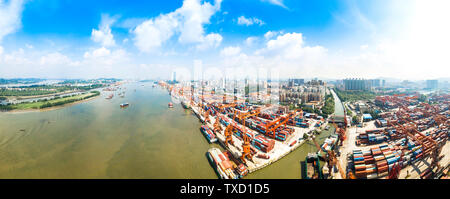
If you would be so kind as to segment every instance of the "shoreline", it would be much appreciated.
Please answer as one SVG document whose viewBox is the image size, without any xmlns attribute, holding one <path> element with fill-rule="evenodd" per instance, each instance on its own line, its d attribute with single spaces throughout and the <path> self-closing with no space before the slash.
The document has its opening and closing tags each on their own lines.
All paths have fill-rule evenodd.
<svg viewBox="0 0 450 199">
<path fill-rule="evenodd" d="M 50 97 L 58 95 L 70 94 L 80 92 L 84 92 L 81 90 L 77 90 L 79 91 L 68 91 L 67 93 L 67 91 L 56 93 L 46 94 L 42 95 L 38 95 L 22 96 L 4 96 L 4 97 L 15 99 L 17 100 L 19 98 L 23 100 L 24 99 L 30 99 L 46 97 Z"/>
<path fill-rule="evenodd" d="M 8 113 L 12 114 L 17 113 L 22 113 L 39 112 L 45 112 L 59 109 L 70 106 L 85 102 L 86 102 L 101 96 L 102 95 L 98 95 L 98 96 L 91 97 L 87 99 L 81 100 L 74 102 L 58 106 L 56 106 L 40 109 L 16 109 L 8 111 L 0 111 L 0 113 Z"/>
</svg>

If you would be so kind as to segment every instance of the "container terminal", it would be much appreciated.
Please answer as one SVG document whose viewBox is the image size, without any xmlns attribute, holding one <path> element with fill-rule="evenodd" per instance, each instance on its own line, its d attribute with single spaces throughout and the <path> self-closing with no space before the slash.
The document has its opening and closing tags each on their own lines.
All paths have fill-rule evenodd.
<svg viewBox="0 0 450 199">
<path fill-rule="evenodd" d="M 307 113 L 300 109 L 291 110 L 287 107 L 275 104 L 254 104 L 246 102 L 244 98 L 234 95 L 232 100 L 226 100 L 226 94 L 217 95 L 213 92 L 205 95 L 203 90 L 198 93 L 190 87 L 159 81 L 160 86 L 167 89 L 172 97 L 181 102 L 181 106 L 186 109 L 191 109 L 203 124 L 200 130 L 204 135 L 208 142 L 217 142 L 226 150 L 222 153 L 218 148 L 208 152 L 210 161 L 220 178 L 230 179 L 241 178 L 247 173 L 255 172 L 279 160 L 306 142 L 312 142 L 317 148 L 317 153 L 308 155 L 305 160 L 301 162 L 302 178 L 309 179 L 325 178 L 342 179 L 392 179 L 409 177 L 414 178 L 434 178 L 440 174 L 448 172 L 448 155 L 444 158 L 449 149 L 448 139 L 450 135 L 448 130 L 449 120 L 449 94 L 438 99 L 438 105 L 416 104 L 411 102 L 416 97 L 394 96 L 377 97 L 377 101 L 397 107 L 383 113 L 383 122 L 387 121 L 386 126 L 378 128 L 375 124 L 380 120 L 370 122 L 363 128 L 352 126 L 345 115 L 339 122 L 337 117 L 323 118 L 312 113 Z M 314 130 L 328 128 L 328 124 L 334 125 L 336 133 L 327 138 L 321 146 L 314 139 Z M 417 164 L 430 164 L 426 168 L 413 174 Z M 325 161 L 324 165 L 319 165 L 319 159 Z M 226 153 L 226 160 L 221 156 Z M 169 108 L 174 105 L 169 102 Z"/>
</svg>

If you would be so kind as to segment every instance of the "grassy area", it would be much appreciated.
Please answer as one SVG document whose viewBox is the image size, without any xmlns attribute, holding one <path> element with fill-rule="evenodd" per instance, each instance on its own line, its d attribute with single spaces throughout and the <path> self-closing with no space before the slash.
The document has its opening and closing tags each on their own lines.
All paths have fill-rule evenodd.
<svg viewBox="0 0 450 199">
<path fill-rule="evenodd" d="M 367 100 L 375 99 L 376 95 L 377 97 L 376 93 L 368 91 L 344 91 L 337 89 L 335 89 L 335 91 L 339 98 L 344 102 L 348 101 Z"/>
<path fill-rule="evenodd" d="M 85 86 L 71 86 L 63 85 L 65 86 L 49 85 L 42 85 L 24 86 L 18 87 L 16 88 L 20 90 L 12 90 L 4 88 L 0 88 L 0 96 L 27 96 L 44 95 L 58 93 L 68 91 L 73 91 L 77 90 L 81 91 L 85 91 L 102 87 L 105 85 L 101 84 L 91 84 L 93 85 Z"/>
<path fill-rule="evenodd" d="M 335 104 L 333 96 L 330 94 L 326 96 L 325 102 L 323 107 L 322 108 L 322 112 L 327 115 L 329 115 L 333 113 L 334 113 Z"/>
<path fill-rule="evenodd" d="M 36 102 L 32 102 L 24 103 L 17 104 L 4 106 L 0 106 L 0 109 L 7 110 L 13 110 L 17 109 L 20 110 L 35 109 L 39 109 L 62 105 L 90 98 L 96 96 L 100 95 L 100 91 L 92 91 L 92 92 L 84 94 L 82 94 L 74 96 L 67 97 L 54 99 L 50 100 L 44 100 Z"/>
</svg>

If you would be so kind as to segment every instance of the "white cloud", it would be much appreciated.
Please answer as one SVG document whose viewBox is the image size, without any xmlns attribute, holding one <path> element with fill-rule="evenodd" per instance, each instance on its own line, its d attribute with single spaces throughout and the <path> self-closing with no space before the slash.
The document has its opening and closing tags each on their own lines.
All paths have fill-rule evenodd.
<svg viewBox="0 0 450 199">
<path fill-rule="evenodd" d="M 104 47 L 102 47 L 98 49 L 93 50 L 95 51 L 89 52 L 85 52 L 84 57 L 85 58 L 97 58 L 107 56 L 111 54 L 110 50 Z"/>
<path fill-rule="evenodd" d="M 262 0 L 262 1 L 270 3 L 274 5 L 276 5 L 287 9 L 288 8 L 284 5 L 283 0 Z"/>
<path fill-rule="evenodd" d="M 93 29 L 92 28 L 92 32 L 91 39 L 95 42 L 99 43 L 103 46 L 109 47 L 110 46 L 114 46 L 115 44 L 114 36 L 111 32 L 111 25 L 114 24 L 117 19 L 114 17 L 109 17 L 109 16 L 104 14 L 103 16 L 102 14 L 101 24 L 100 22 L 99 30 Z"/>
<path fill-rule="evenodd" d="M 148 20 L 137 26 L 133 31 L 135 35 L 135 44 L 138 49 L 144 52 L 150 52 L 155 49 L 161 47 L 162 43 L 166 42 L 167 40 L 171 38 L 175 31 L 175 29 L 178 25 L 178 21 L 172 13 L 166 15 L 162 15 L 154 19 Z"/>
<path fill-rule="evenodd" d="M 244 45 L 251 46 L 259 39 L 256 37 L 248 37 L 245 41 L 244 43 L 246 44 Z"/>
<path fill-rule="evenodd" d="M 23 9 L 23 4 L 24 4 L 23 0 L 12 0 L 8 2 L 10 3 L 5 2 L 2 0 L 0 0 L 0 43 L 4 37 L 9 34 L 13 33 L 18 30 L 21 26 L 21 13 Z"/>
<path fill-rule="evenodd" d="M 220 54 L 223 56 L 233 56 L 237 55 L 241 52 L 241 48 L 237 46 L 236 47 L 230 46 L 231 47 L 227 47 L 221 50 Z"/>
<path fill-rule="evenodd" d="M 244 16 L 240 16 L 238 19 L 238 24 L 240 25 L 244 25 L 249 26 L 255 24 L 257 24 L 261 26 L 265 24 L 265 22 L 259 19 L 254 17 L 252 18 L 247 18 Z"/>
<path fill-rule="evenodd" d="M 2 46 L 0 46 L 0 55 L 2 55 L 4 50 Z"/>
<path fill-rule="evenodd" d="M 264 38 L 267 40 L 268 40 L 280 34 L 283 34 L 283 31 L 268 31 L 268 32 L 264 34 Z"/>
<path fill-rule="evenodd" d="M 71 62 L 71 60 L 66 56 L 58 52 L 54 52 L 56 53 L 52 53 L 42 56 L 40 59 L 40 65 L 57 65 L 70 64 Z"/>
<path fill-rule="evenodd" d="M 221 43 L 222 38 L 223 37 L 216 33 L 212 33 L 205 36 L 204 25 L 210 23 L 210 17 L 220 10 L 220 5 L 222 0 L 215 0 L 214 6 L 207 2 L 206 1 L 202 5 L 200 0 L 184 0 L 181 8 L 167 14 L 163 14 L 157 17 L 145 21 L 139 25 L 132 31 L 135 35 L 134 42 L 138 49 L 144 52 L 150 52 L 161 47 L 163 43 L 167 42 L 170 38 L 176 34 L 179 36 L 178 41 L 183 44 L 201 43 L 197 45 L 197 49 L 204 49 L 208 47 L 214 47 Z"/>
<path fill-rule="evenodd" d="M 314 46 L 312 47 L 308 46 L 304 46 L 303 37 L 301 33 L 286 33 L 286 34 L 278 36 L 276 39 L 268 41 L 265 48 L 256 51 L 257 54 L 272 56 L 274 55 L 289 59 L 304 58 L 310 59 L 312 58 L 319 57 L 326 53 L 327 49 L 321 46 Z"/>
<path fill-rule="evenodd" d="M 223 39 L 223 38 L 220 34 L 212 33 L 210 34 L 209 34 L 205 37 L 203 37 L 201 43 L 197 45 L 197 49 L 200 50 L 205 50 L 211 48 L 217 48 L 221 43 Z"/>
<path fill-rule="evenodd" d="M 112 51 L 104 47 L 100 47 L 102 48 L 95 49 L 92 51 L 85 52 L 84 57 L 85 58 L 82 63 L 83 64 L 89 66 L 95 67 L 104 66 L 117 66 L 117 65 L 126 63 L 129 59 L 128 53 L 124 50 L 122 49 L 112 50 Z"/>
<path fill-rule="evenodd" d="M 266 41 L 264 47 L 256 50 L 252 53 L 246 54 L 241 52 L 240 47 L 229 47 L 225 48 L 221 51 L 222 59 L 218 64 L 223 68 L 236 68 L 232 71 L 236 71 L 236 75 L 241 76 L 245 73 L 245 75 L 252 75 L 257 68 L 276 70 L 280 77 L 289 77 L 294 74 L 308 76 L 308 74 L 314 75 L 326 71 L 329 63 L 332 63 L 331 59 L 326 48 L 321 46 L 309 46 L 305 44 L 302 34 L 293 32 L 280 35 L 273 39 Z"/>
</svg>

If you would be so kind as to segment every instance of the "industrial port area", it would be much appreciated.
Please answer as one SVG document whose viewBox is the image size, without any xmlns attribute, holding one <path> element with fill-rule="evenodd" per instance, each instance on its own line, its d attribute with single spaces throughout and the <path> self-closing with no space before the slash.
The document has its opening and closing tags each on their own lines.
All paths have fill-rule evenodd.
<svg viewBox="0 0 450 199">
<path fill-rule="evenodd" d="M 291 197 L 366 197 L 370 196 L 409 198 L 419 192 L 444 196 L 450 173 L 450 25 L 450 0 L 208 0 L 134 1 L 0 0 L 0 188 L 12 194 L 49 192 L 46 197 L 59 191 L 73 195 L 85 191 L 117 195 L 129 184 L 131 190 L 125 192 L 128 199 L 133 194 L 146 197 L 182 198 L 273 199 L 289 193 Z M 433 184 L 428 190 L 423 184 Z"/>
<path fill-rule="evenodd" d="M 357 84 L 365 83 L 369 85 L 351 89 L 348 85 L 356 83 L 348 80 L 341 81 L 344 89 L 340 90 L 339 85 L 331 86 L 321 81 L 313 80 L 307 82 L 291 79 L 274 83 L 267 80 L 261 88 L 257 80 L 256 90 L 250 88 L 250 81 L 246 79 L 241 81 L 241 90 L 237 85 L 239 81 L 235 81 L 231 87 L 225 84 L 215 85 L 210 81 L 192 81 L 188 82 L 166 81 L 154 82 L 166 90 L 172 98 L 167 107 L 171 108 L 176 104 L 192 111 L 203 124 L 199 130 L 209 143 L 217 142 L 221 148 L 212 148 L 206 152 L 208 160 L 220 179 L 235 179 L 244 178 L 247 174 L 255 172 L 264 172 L 264 168 L 278 161 L 304 144 L 313 144 L 316 148 L 316 152 L 310 153 L 301 162 L 301 178 L 306 179 L 447 179 L 449 174 L 450 146 L 448 142 L 450 119 L 450 96 L 447 92 L 431 93 L 425 103 L 421 98 L 421 94 L 414 92 L 398 94 L 378 93 L 374 99 L 365 101 L 366 105 L 362 105 L 364 100 L 358 101 L 356 107 L 354 102 L 341 102 L 335 91 L 340 95 L 344 92 L 351 92 L 355 90 L 375 89 L 381 87 L 379 79 L 372 86 L 373 80 L 354 80 Z M 302 101 L 303 94 L 294 94 L 291 98 L 283 99 L 285 93 L 300 88 L 310 91 L 316 89 L 319 97 L 308 100 L 306 96 L 301 106 L 296 99 Z M 324 99 L 327 95 L 335 97 L 335 111 L 342 105 L 343 113 L 324 114 Z M 332 126 L 333 132 L 321 144 L 315 140 L 316 134 Z M 310 105 L 317 105 L 312 110 Z"/>
</svg>

